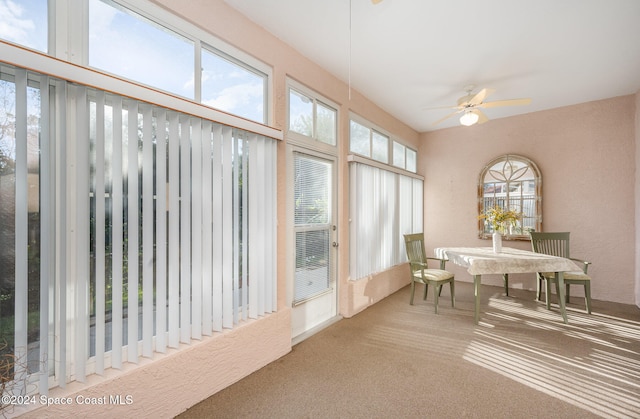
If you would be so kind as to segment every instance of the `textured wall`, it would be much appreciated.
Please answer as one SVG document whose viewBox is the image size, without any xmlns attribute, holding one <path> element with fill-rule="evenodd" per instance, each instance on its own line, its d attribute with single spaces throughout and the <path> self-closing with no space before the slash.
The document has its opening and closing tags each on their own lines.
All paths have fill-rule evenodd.
<svg viewBox="0 0 640 419">
<path fill-rule="evenodd" d="M 489 242 L 476 238 L 477 194 L 476 187 L 480 170 L 490 160 L 502 154 L 520 154 L 535 161 L 542 172 L 543 231 L 571 231 L 572 255 L 594 262 L 589 271 L 593 278 L 592 298 L 625 303 L 634 303 L 635 217 L 634 203 L 635 143 L 635 96 L 625 96 L 496 120 L 470 127 L 457 127 L 424 134 L 419 156 L 425 179 L 425 230 L 430 248 L 442 246 L 488 246 Z M 516 277 L 512 284 L 516 287 L 535 289 L 534 275 Z M 510 246 L 529 249 L 529 242 L 508 242 Z M 472 280 L 465 271 L 459 271 L 458 280 Z M 487 278 L 487 283 L 501 284 L 501 277 Z M 575 295 L 582 295 L 576 286 Z"/>
</svg>

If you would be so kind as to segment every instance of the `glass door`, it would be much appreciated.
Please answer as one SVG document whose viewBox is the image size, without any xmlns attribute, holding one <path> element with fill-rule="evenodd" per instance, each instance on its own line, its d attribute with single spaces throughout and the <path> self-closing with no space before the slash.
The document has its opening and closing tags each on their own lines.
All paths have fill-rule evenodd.
<svg viewBox="0 0 640 419">
<path fill-rule="evenodd" d="M 306 332 L 333 318 L 336 314 L 336 288 L 335 273 L 337 248 L 334 209 L 335 198 L 334 193 L 334 160 L 298 152 L 293 152 L 294 178 L 294 206 L 295 266 L 293 278 L 293 337 Z"/>
</svg>

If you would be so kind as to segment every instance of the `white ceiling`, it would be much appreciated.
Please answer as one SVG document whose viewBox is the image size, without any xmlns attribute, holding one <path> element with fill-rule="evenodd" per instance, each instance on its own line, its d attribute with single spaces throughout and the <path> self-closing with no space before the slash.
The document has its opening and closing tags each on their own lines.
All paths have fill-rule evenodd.
<svg viewBox="0 0 640 419">
<path fill-rule="evenodd" d="M 384 0 L 376 6 L 369 0 L 224 0 L 230 5 L 328 71 L 366 96 L 387 111 L 419 132 L 459 125 L 457 116 L 434 127 L 434 122 L 452 111 L 445 109 L 432 110 L 428 108 L 454 105 L 468 84 L 497 89 L 486 101 L 531 97 L 531 105 L 485 109 L 486 116 L 493 119 L 634 93 L 640 91 L 640 0 Z"/>
</svg>

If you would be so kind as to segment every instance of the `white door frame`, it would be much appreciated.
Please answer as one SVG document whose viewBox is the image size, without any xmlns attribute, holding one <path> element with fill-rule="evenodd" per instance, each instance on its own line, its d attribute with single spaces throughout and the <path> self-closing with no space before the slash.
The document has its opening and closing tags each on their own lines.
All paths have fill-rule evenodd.
<svg viewBox="0 0 640 419">
<path fill-rule="evenodd" d="M 334 155 L 321 152 L 297 145 L 288 144 L 287 149 L 287 248 L 288 259 L 287 266 L 287 301 L 291 308 L 292 340 L 294 344 L 302 340 L 339 319 L 338 312 L 338 283 L 337 279 L 338 265 L 338 231 L 339 227 L 337 213 L 338 207 L 337 203 L 338 199 L 337 188 L 338 158 Z M 332 231 L 330 239 L 331 245 L 330 250 L 333 263 L 330 265 L 333 287 L 332 291 L 298 303 L 294 305 L 294 290 L 296 262 L 296 253 L 294 209 L 294 176 L 295 172 L 294 161 L 295 152 L 332 162 L 332 217 L 330 221 L 335 227 Z"/>
</svg>

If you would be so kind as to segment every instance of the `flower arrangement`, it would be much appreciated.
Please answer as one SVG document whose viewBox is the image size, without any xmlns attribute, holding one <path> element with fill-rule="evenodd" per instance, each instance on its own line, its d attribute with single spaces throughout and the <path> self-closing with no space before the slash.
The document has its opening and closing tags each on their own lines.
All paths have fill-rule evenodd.
<svg viewBox="0 0 640 419">
<path fill-rule="evenodd" d="M 484 213 L 478 216 L 479 219 L 484 219 L 492 225 L 494 231 L 504 234 L 508 229 L 509 225 L 516 227 L 518 220 L 522 217 L 522 213 L 506 209 L 498 205 L 493 206 L 493 207 L 486 209 Z"/>
</svg>

